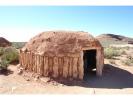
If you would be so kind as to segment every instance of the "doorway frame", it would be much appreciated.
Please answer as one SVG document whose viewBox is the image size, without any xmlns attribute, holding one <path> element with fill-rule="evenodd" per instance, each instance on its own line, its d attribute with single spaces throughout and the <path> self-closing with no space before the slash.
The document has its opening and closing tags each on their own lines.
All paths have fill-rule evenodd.
<svg viewBox="0 0 133 100">
<path fill-rule="evenodd" d="M 82 62 L 81 62 L 83 70 L 84 72 L 84 63 L 83 58 L 85 49 L 86 50 L 96 50 L 96 76 L 102 76 L 102 72 L 104 63 L 104 59 L 103 48 L 101 47 L 93 47 L 89 48 L 83 48 L 81 52 L 81 56 Z M 84 74 L 83 75 L 84 77 Z"/>
<path fill-rule="evenodd" d="M 98 66 L 96 65 L 97 64 L 97 58 L 96 58 L 97 50 L 96 49 L 89 49 L 89 50 L 85 50 L 83 51 L 83 61 L 84 63 L 83 66 L 84 66 L 84 74 L 85 74 L 85 72 L 87 71 L 87 73 L 90 73 L 88 71 L 92 71 L 92 69 L 96 69 L 96 66 Z M 85 65 L 85 61 L 84 60 L 86 59 L 87 61 L 86 63 L 88 63 L 89 62 L 89 64 L 87 64 L 87 66 Z M 94 53 L 94 54 L 91 54 L 91 53 Z M 86 58 L 84 59 L 84 58 Z M 92 64 L 92 63 L 94 63 Z M 91 67 L 89 68 L 89 67 Z M 88 71 L 87 70 L 88 69 Z M 91 55 L 90 54 L 91 54 Z M 92 59 L 93 58 L 93 59 Z M 91 60 L 92 59 L 92 60 Z M 91 61 L 90 60 L 91 60 Z M 93 61 L 94 61 L 94 62 Z M 91 65 L 90 65 L 91 64 Z M 86 68 L 87 68 L 87 69 Z M 85 70 L 86 70 L 86 71 Z"/>
</svg>

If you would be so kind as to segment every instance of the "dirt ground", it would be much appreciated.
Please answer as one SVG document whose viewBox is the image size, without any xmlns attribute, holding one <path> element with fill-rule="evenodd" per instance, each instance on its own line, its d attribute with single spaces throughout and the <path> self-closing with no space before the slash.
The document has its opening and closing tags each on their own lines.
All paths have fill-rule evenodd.
<svg viewBox="0 0 133 100">
<path fill-rule="evenodd" d="M 132 94 L 133 92 L 133 67 L 123 66 L 119 64 L 119 61 L 116 61 L 116 64 L 114 65 L 109 64 L 109 61 L 105 59 L 105 64 L 102 77 L 96 77 L 95 75 L 91 74 L 85 80 L 82 84 L 75 83 L 73 84 L 54 83 L 54 84 L 51 82 L 39 82 L 35 80 L 29 80 L 24 77 L 25 76 L 19 75 L 17 73 L 17 67 L 14 65 L 10 65 L 9 67 L 10 71 L 8 75 L 0 75 L 0 93 L 3 94 Z M 43 80 L 46 81 L 45 77 Z"/>
</svg>

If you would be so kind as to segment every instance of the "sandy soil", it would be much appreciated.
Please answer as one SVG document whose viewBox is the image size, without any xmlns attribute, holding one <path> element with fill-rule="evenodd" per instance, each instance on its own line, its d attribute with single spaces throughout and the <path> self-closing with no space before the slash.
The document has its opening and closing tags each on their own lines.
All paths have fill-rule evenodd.
<svg viewBox="0 0 133 100">
<path fill-rule="evenodd" d="M 46 82 L 39 82 L 35 80 L 27 80 L 24 76 L 20 75 L 17 74 L 17 67 L 13 65 L 11 65 L 9 66 L 10 72 L 8 75 L 0 75 L 0 93 L 3 94 L 132 94 L 133 92 L 133 67 L 124 66 L 120 65 L 119 61 L 116 61 L 116 64 L 114 65 L 109 64 L 109 61 L 105 59 L 105 64 L 102 77 L 97 77 L 93 74 L 90 74 L 90 76 L 88 76 L 82 84 L 76 83 L 76 82 L 72 84 L 58 83 Z M 44 80 L 45 81 L 45 77 Z"/>
</svg>

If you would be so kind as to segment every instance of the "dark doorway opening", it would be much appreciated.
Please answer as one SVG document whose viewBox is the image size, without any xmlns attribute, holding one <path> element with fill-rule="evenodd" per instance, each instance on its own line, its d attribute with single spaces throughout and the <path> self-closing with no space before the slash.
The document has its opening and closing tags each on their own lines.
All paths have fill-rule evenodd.
<svg viewBox="0 0 133 100">
<path fill-rule="evenodd" d="M 85 79 L 91 76 L 96 76 L 96 50 L 95 49 L 93 50 L 84 50 L 83 52 L 84 56 L 83 54 L 84 69 L 84 79 Z"/>
</svg>

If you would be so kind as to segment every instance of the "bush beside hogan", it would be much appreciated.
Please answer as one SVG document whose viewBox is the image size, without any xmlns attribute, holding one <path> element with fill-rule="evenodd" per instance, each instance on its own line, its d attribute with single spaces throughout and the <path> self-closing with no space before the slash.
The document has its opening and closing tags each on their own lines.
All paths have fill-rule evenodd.
<svg viewBox="0 0 133 100">
<path fill-rule="evenodd" d="M 0 70 L 5 69 L 7 69 L 8 65 L 14 62 L 18 62 L 19 58 L 19 54 L 17 50 L 13 47 L 8 47 L 4 48 L 0 47 Z"/>
</svg>

